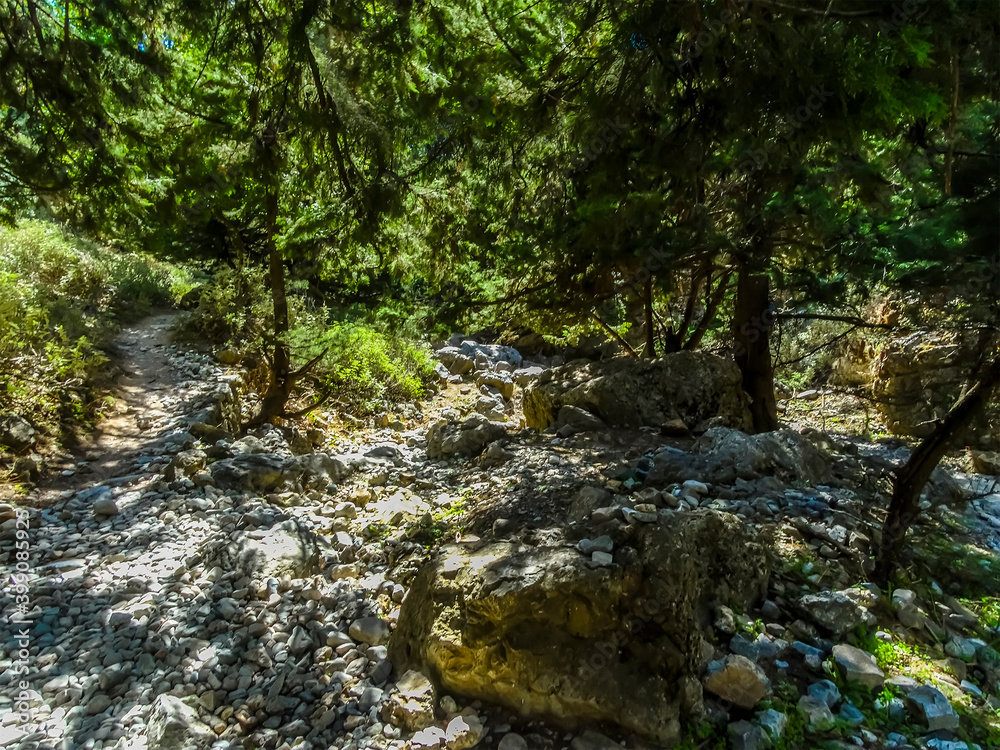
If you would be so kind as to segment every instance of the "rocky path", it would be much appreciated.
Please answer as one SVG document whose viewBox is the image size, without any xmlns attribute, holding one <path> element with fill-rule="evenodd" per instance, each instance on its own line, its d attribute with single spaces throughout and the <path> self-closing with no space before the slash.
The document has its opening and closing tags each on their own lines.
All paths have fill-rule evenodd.
<svg viewBox="0 0 1000 750">
<path fill-rule="evenodd" d="M 409 434 L 383 430 L 383 442 L 370 435 L 335 445 L 318 429 L 307 438 L 266 428 L 237 441 L 218 426 L 221 411 L 233 408 L 231 383 L 239 379 L 207 356 L 169 343 L 170 316 L 162 314 L 125 331 L 118 346 L 124 354 L 119 412 L 101 424 L 81 462 L 32 494 L 26 508 L 3 507 L 0 558 L 5 583 L 0 599 L 0 747 L 37 748 L 320 748 L 401 750 L 412 731 L 411 712 L 426 712 L 427 702 L 398 696 L 385 644 L 406 588 L 388 576 L 390 554 L 412 576 L 425 547 L 405 540 L 401 530 L 431 509 L 445 510 L 458 501 L 459 472 L 425 460 L 423 429 Z M 488 732 L 474 709 L 440 695 L 451 750 L 475 745 Z M 435 495 L 434 506 L 403 487 Z M 426 686 L 418 681 L 408 687 L 417 697 Z"/>
<path fill-rule="evenodd" d="M 438 543 L 454 541 L 458 556 L 497 540 L 556 555 L 565 567 L 602 580 L 629 562 L 628 540 L 643 529 L 678 528 L 678 513 L 697 521 L 720 513 L 757 534 L 777 528 L 799 567 L 772 583 L 762 611 L 764 631 L 747 618 L 718 610 L 706 676 L 703 715 L 726 727 L 733 747 L 747 747 L 781 712 L 723 711 L 726 679 L 760 678 L 764 673 L 730 657 L 758 662 L 777 680 L 791 663 L 808 695 L 785 709 L 822 734 L 833 720 L 828 709 L 837 703 L 823 669 L 838 644 L 817 634 L 873 620 L 853 591 L 835 592 L 860 576 L 872 476 L 896 460 L 870 448 L 791 431 L 753 437 L 719 426 L 693 439 L 666 440 L 657 429 L 594 429 L 594 415 L 568 409 L 559 431 L 517 430 L 520 377 L 526 369 L 487 354 L 447 352 L 446 393 L 374 428 L 335 437 L 318 425 L 304 432 L 265 427 L 239 439 L 224 429 L 239 409 L 234 387 L 240 376 L 201 353 L 170 343 L 171 315 L 159 315 L 123 332 L 120 410 L 101 425 L 79 463 L 33 494 L 26 508 L 0 507 L 0 748 L 266 748 L 270 750 L 465 750 L 475 745 L 500 750 L 620 750 L 620 744 L 594 731 L 567 734 L 542 722 L 527 723 L 505 709 L 437 694 L 425 676 L 393 667 L 387 645 L 415 578 Z M 986 642 L 960 637 L 967 625 L 960 607 L 936 609 L 914 595 L 901 603 L 870 597 L 884 627 L 926 629 L 935 610 L 955 620 L 955 631 L 939 631 L 953 651 L 986 649 Z M 926 518 L 945 516 L 962 489 L 943 476 L 928 491 Z M 979 519 L 987 543 L 996 538 L 996 498 L 989 496 L 963 509 L 967 520 Z M 853 746 L 909 748 L 905 736 L 844 728 Z M 992 668 L 981 664 L 969 672 L 984 689 L 997 682 Z M 853 728 L 864 722 L 846 701 L 837 715 Z M 943 727 L 954 728 L 959 718 L 942 694 Z M 977 685 L 955 682 L 955 695 L 969 702 Z M 859 620 L 844 627 L 834 617 L 838 606 Z M 634 685 L 623 684 L 622 694 L 633 701 Z M 975 748 L 974 742 L 933 747 Z M 786 628 L 802 641 L 783 641 Z M 616 687 L 604 678 L 601 694 Z M 546 673 L 537 684 L 555 684 Z M 481 674 L 486 686 L 496 671 Z"/>
</svg>

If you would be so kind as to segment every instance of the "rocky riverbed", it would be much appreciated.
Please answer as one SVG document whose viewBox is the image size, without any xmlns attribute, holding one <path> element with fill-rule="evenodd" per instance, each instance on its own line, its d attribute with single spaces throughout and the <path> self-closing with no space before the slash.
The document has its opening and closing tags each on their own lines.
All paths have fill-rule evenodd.
<svg viewBox="0 0 1000 750">
<path fill-rule="evenodd" d="M 863 583 L 888 475 L 907 450 L 802 429 L 750 438 L 732 427 L 739 401 L 725 400 L 729 424 L 713 423 L 701 408 L 668 409 L 651 399 L 620 425 L 602 405 L 615 402 L 595 384 L 546 375 L 531 412 L 539 430 L 526 427 L 522 401 L 550 363 L 525 362 L 517 352 L 457 340 L 441 353 L 441 393 L 352 432 L 328 430 L 333 417 L 287 431 L 267 427 L 238 439 L 232 433 L 240 402 L 240 373 L 209 356 L 160 341 L 145 343 L 163 356 L 152 377 L 167 390 L 133 398 L 129 441 L 101 443 L 90 460 L 0 512 L 4 618 L 0 636 L 0 745 L 27 748 L 449 748 L 610 750 L 677 742 L 695 732 L 740 749 L 783 740 L 791 747 L 987 747 L 1000 705 L 997 623 L 961 601 L 963 578 L 943 569 L 932 579 L 914 572 L 912 588 L 883 592 Z M 929 488 L 917 529 L 951 528 L 975 582 L 1000 578 L 1000 500 L 987 477 L 941 472 Z M 731 597 L 720 585 L 736 566 L 717 556 L 703 563 L 720 572 L 678 587 L 689 607 L 648 616 L 645 634 L 617 635 L 600 665 L 590 657 L 619 630 L 653 569 L 667 579 L 693 554 L 709 552 L 723 529 L 731 529 L 733 555 L 755 539 L 762 559 L 732 579 L 754 587 Z M 565 659 L 528 659 L 546 632 L 564 634 L 552 642 L 591 671 L 569 686 Z M 427 653 L 425 646 L 446 620 L 466 662 Z M 682 657 L 661 664 L 667 623 L 684 625 Z M 670 529 L 717 529 L 688 534 L 667 551 L 654 551 Z M 668 674 L 679 680 L 667 697 L 644 695 Z M 443 603 L 458 595 L 466 613 L 458 626 Z M 585 617 L 563 603 L 580 601 L 595 596 Z M 505 582 L 503 608 L 492 608 L 498 580 Z M 479 574 L 457 574 L 488 555 Z"/>
</svg>

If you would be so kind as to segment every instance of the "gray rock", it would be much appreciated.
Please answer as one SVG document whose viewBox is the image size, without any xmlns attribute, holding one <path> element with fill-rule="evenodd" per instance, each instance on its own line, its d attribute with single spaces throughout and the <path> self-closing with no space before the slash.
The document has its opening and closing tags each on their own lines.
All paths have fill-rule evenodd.
<svg viewBox="0 0 1000 750">
<path fill-rule="evenodd" d="M 584 554 L 590 554 L 596 551 L 612 554 L 614 547 L 613 541 L 609 536 L 603 535 L 592 540 L 586 538 L 577 543 L 577 548 Z"/>
<path fill-rule="evenodd" d="M 506 435 L 506 428 L 502 423 L 492 422 L 482 415 L 474 414 L 459 425 L 446 422 L 436 422 L 429 430 L 427 436 L 427 453 L 429 458 L 436 460 L 456 455 L 478 456 L 488 444 L 500 439 Z"/>
<path fill-rule="evenodd" d="M 93 515 L 98 516 L 113 516 L 118 514 L 119 509 L 112 495 L 110 487 L 100 487 L 101 492 L 94 497 L 91 507 Z"/>
<path fill-rule="evenodd" d="M 840 699 L 841 695 L 839 690 L 835 684 L 829 680 L 822 680 L 818 682 L 810 685 L 807 690 L 808 695 L 819 700 L 825 702 L 828 707 L 832 709 Z"/>
<path fill-rule="evenodd" d="M 24 451 L 32 447 L 37 439 L 37 432 L 27 420 L 17 414 L 8 413 L 0 415 L 0 445 L 5 446 L 14 451 Z"/>
<path fill-rule="evenodd" d="M 352 622 L 349 629 L 349 634 L 355 641 L 367 643 L 374 646 L 382 645 L 388 642 L 391 631 L 388 621 L 375 617 L 364 617 Z"/>
<path fill-rule="evenodd" d="M 410 670 L 403 674 L 389 698 L 382 706 L 381 715 L 384 721 L 415 731 L 429 727 L 434 721 L 434 713 L 436 701 L 436 693 L 433 685 L 429 679 L 421 673 L 414 670 Z"/>
<path fill-rule="evenodd" d="M 493 372 L 485 370 L 476 373 L 476 383 L 481 386 L 485 385 L 496 389 L 504 399 L 509 399 L 513 397 L 514 391 L 514 381 L 508 373 L 502 372 Z"/>
<path fill-rule="evenodd" d="M 557 428 L 567 426 L 576 432 L 600 431 L 607 427 L 603 420 L 586 410 L 569 404 L 561 406 L 555 423 Z"/>
<path fill-rule="evenodd" d="M 796 707 L 798 712 L 806 722 L 808 730 L 814 732 L 822 732 L 834 727 L 836 720 L 827 703 L 823 700 L 807 695 L 800 698 Z"/>
<path fill-rule="evenodd" d="M 751 708 L 770 693 L 770 683 L 764 672 L 753 662 L 743 656 L 731 655 L 724 659 L 710 663 L 703 684 L 706 690 L 743 708 Z"/>
<path fill-rule="evenodd" d="M 727 731 L 733 750 L 762 750 L 771 745 L 762 728 L 744 720 L 728 724 Z"/>
<path fill-rule="evenodd" d="M 445 347 L 436 351 L 434 355 L 448 370 L 450 374 L 462 375 L 471 372 L 474 368 L 474 358 L 457 347 Z"/>
<path fill-rule="evenodd" d="M 207 750 L 216 739 L 215 733 L 206 725 L 199 720 L 196 710 L 173 695 L 159 695 L 152 706 L 147 727 L 147 747 L 151 750 Z"/>
<path fill-rule="evenodd" d="M 881 688 L 885 679 L 884 673 L 878 668 L 874 657 L 862 649 L 846 644 L 836 644 L 833 649 L 834 660 L 847 682 L 862 684 L 874 690 Z"/>
<path fill-rule="evenodd" d="M 740 388 L 741 376 L 733 363 L 705 353 L 681 352 L 653 360 L 615 359 L 581 365 L 576 363 L 544 372 L 525 388 L 522 401 L 527 425 L 542 431 L 555 423 L 564 404 L 582 408 L 602 419 L 606 424 L 633 426 L 648 425 L 658 427 L 669 419 L 679 418 L 691 426 L 718 415 L 726 425 L 746 429 L 750 423 L 746 397 Z"/>
<path fill-rule="evenodd" d="M 171 481 L 191 476 L 204 468 L 207 463 L 207 455 L 204 451 L 193 449 L 178 452 L 173 456 L 164 473 L 167 480 Z"/>
<path fill-rule="evenodd" d="M 840 636 L 862 625 L 869 625 L 875 623 L 875 618 L 867 610 L 860 606 L 848 595 L 843 592 L 825 591 L 820 593 L 803 596 L 799 601 L 799 605 L 812 621 L 836 635 Z"/>
<path fill-rule="evenodd" d="M 855 706 L 846 699 L 842 704 L 838 714 L 839 718 L 853 726 L 858 726 L 864 722 L 866 718 L 864 714 Z"/>
<path fill-rule="evenodd" d="M 236 571 L 252 579 L 281 578 L 287 576 L 291 578 L 308 578 L 323 572 L 323 559 L 333 557 L 333 550 L 326 538 L 289 520 L 269 529 L 235 531 L 231 536 L 209 541 L 200 549 L 206 568 L 217 566 L 227 571 Z"/>
<path fill-rule="evenodd" d="M 765 731 L 772 742 L 776 742 L 782 738 L 788 723 L 788 718 L 785 714 L 774 709 L 768 709 L 757 714 L 757 720 L 759 724 Z"/>
<path fill-rule="evenodd" d="M 935 731 L 940 729 L 949 730 L 957 729 L 959 725 L 959 716 L 955 711 L 947 697 L 939 690 L 926 684 L 909 690 L 906 695 L 906 702 L 919 720 L 926 724 L 930 731 Z"/>
</svg>

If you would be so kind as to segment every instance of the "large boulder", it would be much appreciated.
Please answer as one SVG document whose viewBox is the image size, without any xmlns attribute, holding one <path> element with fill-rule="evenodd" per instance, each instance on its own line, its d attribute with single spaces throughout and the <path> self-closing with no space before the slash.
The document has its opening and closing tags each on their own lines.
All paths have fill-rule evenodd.
<svg viewBox="0 0 1000 750">
<path fill-rule="evenodd" d="M 569 547 L 530 547 L 514 543 L 494 543 L 475 548 L 464 545 L 445 545 L 420 572 L 403 604 L 397 628 L 389 644 L 393 664 L 422 671 L 448 693 L 500 703 L 528 717 L 544 717 L 570 726 L 593 722 L 610 722 L 664 744 L 677 740 L 682 715 L 701 701 L 698 675 L 704 665 L 702 633 L 714 603 L 727 602 L 745 611 L 765 590 L 769 572 L 767 552 L 734 516 L 711 511 L 677 515 L 669 523 L 632 526 L 609 567 L 591 567 L 590 558 Z"/>
<path fill-rule="evenodd" d="M 292 457 L 286 457 L 263 453 L 244 453 L 210 464 L 209 469 L 214 485 L 222 489 L 268 492 L 299 491 L 304 488 L 315 487 L 324 488 L 332 482 L 338 482 L 350 473 L 352 465 L 348 457 L 340 457 L 322 453 L 315 453 Z"/>
<path fill-rule="evenodd" d="M 430 459 L 441 459 L 456 455 L 469 457 L 479 455 L 487 445 L 505 436 L 506 428 L 502 423 L 492 422 L 485 416 L 480 414 L 473 414 L 460 424 L 443 421 L 437 422 L 429 429 L 427 437 L 427 454 Z"/>
<path fill-rule="evenodd" d="M 702 481 L 729 483 L 738 478 L 752 480 L 764 476 L 776 476 L 785 482 L 815 484 L 827 482 L 831 480 L 832 462 L 830 455 L 804 435 L 792 430 L 781 430 L 754 435 L 723 427 L 712 427 L 702 436 L 691 453 L 668 447 L 661 450 L 654 457 L 654 465 L 647 480 L 654 484 L 662 484 L 694 478 Z"/>
<path fill-rule="evenodd" d="M 689 429 L 715 417 L 720 425 L 747 430 L 752 425 L 747 398 L 741 387 L 741 374 L 733 362 L 706 353 L 680 352 L 653 360 L 620 359 L 582 364 L 574 363 L 543 372 L 524 389 L 523 406 L 527 426 L 542 430 L 556 423 L 561 408 L 566 405 L 575 406 L 596 415 L 606 423 L 615 426 L 660 426 L 672 420 L 681 420 Z"/>
</svg>

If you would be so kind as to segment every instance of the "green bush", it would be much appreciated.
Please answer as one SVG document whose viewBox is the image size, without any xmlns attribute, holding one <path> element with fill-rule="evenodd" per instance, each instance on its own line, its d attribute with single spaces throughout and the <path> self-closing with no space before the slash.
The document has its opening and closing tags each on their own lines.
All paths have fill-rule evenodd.
<svg viewBox="0 0 1000 750">
<path fill-rule="evenodd" d="M 49 222 L 30 219 L 13 228 L 0 226 L 0 364 L 6 377 L 0 389 L 0 410 L 17 413 L 31 420 L 38 427 L 51 432 L 57 425 L 79 421 L 89 416 L 92 378 L 105 360 L 99 349 L 115 329 L 117 320 L 142 315 L 153 306 L 171 302 L 171 283 L 181 275 L 179 271 L 141 256 L 123 253 L 78 239 Z"/>
<path fill-rule="evenodd" d="M 425 384 L 434 371 L 429 351 L 401 338 L 382 333 L 362 324 L 346 322 L 322 323 L 315 317 L 290 331 L 289 338 L 291 348 L 297 359 L 307 361 L 325 352 L 314 373 L 321 389 L 330 390 L 335 398 L 359 413 L 371 413 L 398 402 L 414 400 L 423 394 Z"/>
</svg>

